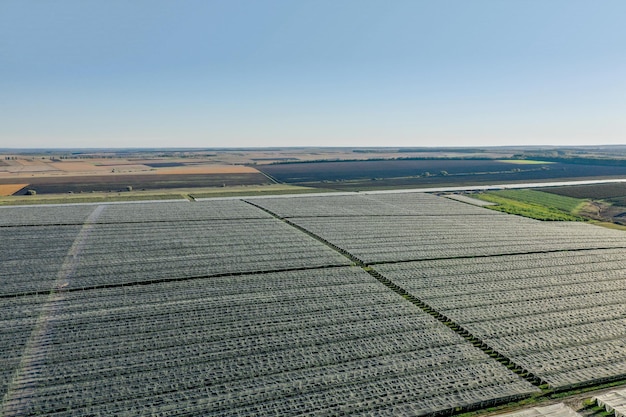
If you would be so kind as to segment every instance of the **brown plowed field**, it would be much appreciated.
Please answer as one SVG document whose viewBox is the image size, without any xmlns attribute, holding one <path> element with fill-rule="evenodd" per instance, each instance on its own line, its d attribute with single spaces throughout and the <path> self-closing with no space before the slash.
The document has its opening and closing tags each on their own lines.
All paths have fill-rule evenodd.
<svg viewBox="0 0 626 417">
<path fill-rule="evenodd" d="M 28 186 L 30 184 L 0 184 L 0 196 L 9 196 L 14 194 L 15 193 Z"/>
<path fill-rule="evenodd" d="M 11 176 L 30 176 L 34 174 L 38 176 L 50 175 L 55 176 L 68 175 L 73 176 L 77 174 L 84 175 L 103 175 L 109 173 L 116 173 L 167 174 L 242 174 L 259 173 L 256 169 L 251 167 L 240 165 L 216 164 L 195 164 L 173 163 L 161 163 L 152 166 L 134 162 L 115 160 L 92 161 L 51 162 L 47 160 L 40 161 L 18 160 L 4 166 L 0 171 L 0 176 L 4 177 Z"/>
<path fill-rule="evenodd" d="M 259 171 L 251 167 L 236 165 L 206 165 L 202 166 L 185 166 L 161 168 L 155 173 L 162 174 L 237 174 L 258 173 Z"/>
</svg>

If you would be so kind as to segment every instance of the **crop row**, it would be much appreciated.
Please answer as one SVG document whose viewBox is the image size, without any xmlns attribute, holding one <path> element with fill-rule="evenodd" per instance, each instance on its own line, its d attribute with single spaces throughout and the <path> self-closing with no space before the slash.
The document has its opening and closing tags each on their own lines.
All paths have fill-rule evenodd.
<svg viewBox="0 0 626 417">
<path fill-rule="evenodd" d="M 158 285 L 138 285 L 108 288 L 86 292 L 63 292 L 63 298 L 69 302 L 64 307 L 64 312 L 68 314 L 77 311 L 85 313 L 90 311 L 134 309 L 138 306 L 129 306 L 127 299 L 140 297 L 143 305 L 167 306 L 172 303 L 203 303 L 226 312 L 233 312 L 233 317 L 241 313 L 240 309 L 254 309 L 255 314 L 264 314 L 264 309 L 277 309 L 276 298 L 280 296 L 281 305 L 293 311 L 315 311 L 315 305 L 304 303 L 298 303 L 298 299 L 311 300 L 329 296 L 321 291 L 337 289 L 347 294 L 364 295 L 354 299 L 361 305 L 381 303 L 396 299 L 394 294 L 387 292 L 380 292 L 380 288 L 369 280 L 363 281 L 363 276 L 344 273 L 342 268 L 325 270 L 325 279 L 322 286 L 317 280 L 310 279 L 318 272 L 304 270 L 289 272 L 289 279 L 285 279 L 283 274 L 265 274 L 261 280 L 259 275 L 251 275 L 212 277 L 208 282 L 202 279 L 192 280 L 181 283 L 175 281 L 158 283 Z M 1 310 L 0 319 L 4 320 L 30 317 L 32 308 L 48 302 L 47 295 L 4 298 L 0 300 Z M 78 301 L 89 298 L 89 304 L 81 305 Z M 318 286 L 322 287 L 313 292 L 307 290 Z M 240 291 L 242 286 L 246 288 L 245 292 Z"/>
<path fill-rule="evenodd" d="M 487 286 L 483 292 L 477 291 L 474 286 L 464 287 L 470 291 L 463 293 L 457 290 L 448 295 L 443 291 L 430 292 L 426 290 L 419 294 L 424 294 L 423 299 L 443 310 L 456 309 L 486 305 L 493 305 L 496 301 L 493 297 L 497 297 L 497 305 L 538 300 L 550 302 L 553 298 L 566 297 L 583 294 L 599 294 L 604 293 L 609 294 L 626 291 L 626 280 L 614 278 L 607 280 L 605 276 L 599 276 L 597 280 L 593 280 L 594 274 L 590 273 L 577 276 L 586 280 L 582 282 L 571 282 L 566 284 L 546 282 L 542 287 L 539 280 L 534 280 L 534 287 L 520 288 L 512 284 L 509 289 L 504 285 Z"/>
<path fill-rule="evenodd" d="M 53 285 L 65 260 L 68 253 L 80 230 L 80 226 L 50 226 L 46 227 L 6 228 L 0 228 L 0 241 L 2 241 L 2 249 L 0 253 L 0 295 L 4 295 L 29 291 L 49 291 Z M 25 280 L 28 284 L 22 285 Z"/>
<path fill-rule="evenodd" d="M 241 219 L 268 218 L 269 214 L 240 200 L 217 200 L 191 204 L 186 201 L 182 202 L 157 202 L 128 204 L 108 204 L 100 205 L 105 208 L 94 222 L 101 223 L 148 223 L 165 221 L 172 222 Z M 72 225 L 82 225 L 98 205 L 87 205 L 70 205 L 56 206 L 52 205 L 9 207 L 0 207 L 0 227 L 13 226 Z"/>
<path fill-rule="evenodd" d="M 240 200 L 215 200 L 192 203 L 182 202 L 125 204 L 109 205 L 98 219 L 97 223 L 133 223 L 170 222 L 247 219 L 270 218 L 269 214 Z"/>
<path fill-rule="evenodd" d="M 626 356 L 621 353 L 626 342 L 626 283 L 623 279 L 625 271 L 619 250 L 562 253 L 557 259 L 549 260 L 542 254 L 520 255 L 523 260 L 516 260 L 514 256 L 504 256 L 476 262 L 472 258 L 436 262 L 445 266 L 433 280 L 427 274 L 432 269 L 434 261 L 375 266 L 377 271 L 477 337 L 519 365 L 556 387 L 567 387 L 626 375 Z M 540 268 L 544 264 L 560 265 L 562 275 L 554 275 L 560 270 L 555 266 Z M 596 262 L 584 263 L 588 256 L 597 257 Z M 503 266 L 519 267 L 508 271 L 499 271 Z"/>
<path fill-rule="evenodd" d="M 398 194 L 346 195 L 317 197 L 313 196 L 307 196 L 287 198 L 261 199 L 254 199 L 250 201 L 273 212 L 282 217 L 321 217 L 334 216 L 338 217 L 355 216 L 424 216 L 485 215 L 491 217 L 501 215 L 495 212 L 424 193 L 403 193 Z"/>
<path fill-rule="evenodd" d="M 519 323 L 522 325 L 509 327 L 505 323 L 502 327 L 508 328 L 505 335 L 485 336 L 486 341 L 494 340 L 500 349 L 506 350 L 510 355 L 525 355 L 534 352 L 552 351 L 573 346 L 584 346 L 603 340 L 616 340 L 625 338 L 624 331 L 626 327 L 626 319 L 621 315 L 614 312 L 610 308 L 593 310 L 593 315 L 582 313 L 580 320 L 577 316 L 576 321 L 567 323 L 563 320 L 563 327 L 550 327 L 548 323 L 537 321 L 533 327 L 531 323 Z M 471 324 L 466 327 L 472 331 L 478 331 L 476 324 Z M 566 318 L 566 313 L 561 313 L 557 319 L 562 319 Z M 530 331 L 534 332 L 531 339 L 526 335 Z M 550 314 L 547 321 L 551 320 L 555 316 Z M 577 311 L 570 311 L 570 316 L 574 313 L 580 313 Z M 601 327 L 597 323 L 601 321 Z M 528 324 L 532 326 L 523 326 Z"/>
<path fill-rule="evenodd" d="M 14 384 L 6 399 L 7 410 L 21 409 L 22 414 L 107 415 L 130 413 L 220 415 L 377 413 L 381 415 L 426 414 L 526 395 L 538 390 L 385 286 L 344 257 L 301 231 L 242 201 L 209 202 L 94 206 L 76 226 L 0 227 L 0 233 L 9 243 L 0 255 L 0 349 L 6 353 L 0 361 L 0 398 Z M 496 213 L 430 195 L 404 194 L 254 200 L 341 248 L 367 262 L 411 261 L 377 265 L 373 268 L 515 362 L 558 388 L 625 374 L 626 285 L 621 278 L 626 270 L 622 255 L 626 240 L 620 232 L 579 224 L 549 224 Z"/>
<path fill-rule="evenodd" d="M 0 336 L 4 339 L 0 349 L 2 356 L 0 359 L 0 400 L 7 391 L 16 371 L 19 367 L 30 335 L 33 328 L 33 326 L 29 327 L 24 327 L 21 332 L 11 333 L 0 332 Z"/>
<path fill-rule="evenodd" d="M 530 320 L 530 316 L 534 315 L 543 321 L 543 314 L 547 317 L 553 313 L 558 314 L 562 312 L 566 314 L 571 311 L 597 308 L 601 310 L 612 309 L 618 314 L 623 314 L 620 309 L 615 309 L 619 304 L 626 302 L 626 290 L 596 294 L 592 293 L 561 297 L 557 296 L 546 299 L 528 300 L 522 300 L 499 305 L 498 304 L 474 306 L 462 308 L 452 308 L 446 311 L 446 315 L 463 315 L 464 324 L 494 319 L 501 320 L 523 316 L 522 320 Z M 576 314 L 587 314 L 582 311 Z M 596 314 L 590 310 L 589 314 Z"/>
<path fill-rule="evenodd" d="M 350 264 L 347 259 L 314 239 L 275 219 L 256 219 L 202 222 L 114 225 L 104 224 L 92 225 L 90 230 L 82 234 L 74 249 L 76 253 L 69 254 L 69 248 L 77 234 L 77 228 L 44 228 L 51 236 L 51 241 L 62 240 L 51 248 L 44 240 L 29 245 L 26 237 L 13 240 L 17 243 L 1 254 L 5 263 L 0 268 L 0 276 L 3 294 L 17 294 L 35 291 L 49 290 L 58 277 L 64 288 L 87 288 L 97 286 L 217 275 L 221 274 L 318 267 Z M 67 263 L 67 276 L 59 276 L 62 263 Z M 29 237 L 34 238 L 37 232 L 28 227 Z"/>
<path fill-rule="evenodd" d="M 558 250 L 573 250 L 603 248 L 626 248 L 626 237 L 619 231 L 605 229 L 585 224 L 563 226 L 552 223 L 543 223 L 527 219 L 505 216 L 496 216 L 444 217 L 435 221 L 427 217 L 395 216 L 396 217 L 296 218 L 293 222 L 352 254 L 366 263 L 494 255 L 534 252 L 548 252 Z"/>
<path fill-rule="evenodd" d="M 31 226 L 54 225 L 71 225 L 82 224 L 93 210 L 96 207 L 92 205 L 76 205 L 56 206 L 47 205 L 43 206 L 16 206 L 0 207 L 0 229 L 9 226 Z"/>
<path fill-rule="evenodd" d="M 43 333 L 37 336 L 22 361 L 27 364 L 5 405 L 8 410 L 20 408 L 22 415 L 49 414 L 71 407 L 64 415 L 116 414 L 134 409 L 166 414 L 185 409 L 202 415 L 245 415 L 307 412 L 326 414 L 405 408 L 420 414 L 509 397 L 527 395 L 537 389 L 527 383 L 358 268 L 342 267 L 214 278 L 59 293 L 53 298 L 39 296 L 6 298 L 7 320 L 33 327 L 33 316 L 27 313 L 29 299 L 34 310 L 45 311 Z"/>
<path fill-rule="evenodd" d="M 620 339 L 612 340 L 602 340 L 584 345 L 569 346 L 561 349 L 553 349 L 549 352 L 533 352 L 525 355 L 515 356 L 514 360 L 522 366 L 526 367 L 542 377 L 547 382 L 556 387 L 566 387 L 579 385 L 583 383 L 598 382 L 614 379 L 622 379 L 626 372 L 626 335 Z"/>
<path fill-rule="evenodd" d="M 418 373 L 407 375 L 392 374 L 386 378 L 379 377 L 369 380 L 367 375 L 355 372 L 340 374 L 337 369 L 323 369 L 331 376 L 311 377 L 305 374 L 294 375 L 295 380 L 265 382 L 259 379 L 260 385 L 244 393 L 236 391 L 217 397 L 207 386 L 196 387 L 180 384 L 173 374 L 167 375 L 173 379 L 171 383 L 160 383 L 167 389 L 162 393 L 150 393 L 149 397 L 134 395 L 128 390 L 125 397 L 119 395 L 125 385 L 121 384 L 117 389 L 109 392 L 117 401 L 99 402 L 95 400 L 85 404 L 67 392 L 60 407 L 56 397 L 39 397 L 35 403 L 29 403 L 25 415 L 35 415 L 45 413 L 54 407 L 57 413 L 46 413 L 52 416 L 82 416 L 131 414 L 136 415 L 180 415 L 197 416 L 322 415 L 326 416 L 347 414 L 351 415 L 416 416 L 440 412 L 449 409 L 451 404 L 460 407 L 491 403 L 496 399 L 512 399 L 526 397 L 530 391 L 527 386 L 506 378 L 494 378 L 494 367 L 499 365 L 483 364 L 470 372 L 463 368 L 424 374 Z M 440 386 L 452 384 L 460 372 L 472 377 L 472 382 L 454 389 L 441 390 Z M 424 385 L 425 378 L 432 381 L 431 385 Z M 92 392 L 86 392 L 85 397 L 92 397 Z"/>
<path fill-rule="evenodd" d="M 626 262 L 623 258 L 624 249 L 605 249 L 601 250 L 586 250 L 508 255 L 503 255 L 495 257 L 480 257 L 465 259 L 442 259 L 419 261 L 419 268 L 407 268 L 404 263 L 390 264 L 381 264 L 377 268 L 404 278 L 413 277 L 429 278 L 425 281 L 413 280 L 411 284 L 413 289 L 422 282 L 423 288 L 440 287 L 448 287 L 452 284 L 457 285 L 461 284 L 484 283 L 492 281 L 505 281 L 536 277 L 543 277 L 556 275 L 584 273 L 597 271 L 620 270 L 626 268 Z M 463 275 L 463 282 L 459 283 L 457 275 Z"/>
<path fill-rule="evenodd" d="M 580 268 L 574 267 L 570 268 L 564 267 L 562 271 L 554 267 L 555 274 L 550 273 L 551 268 L 547 268 L 542 276 L 539 268 L 533 270 L 520 272 L 520 276 L 516 280 L 514 270 L 502 274 L 502 278 L 498 280 L 499 273 L 486 273 L 473 275 L 470 279 L 479 279 L 482 281 L 476 281 L 455 285 L 454 279 L 439 279 L 431 288 L 422 288 L 420 292 L 423 298 L 437 297 L 442 295 L 451 296 L 457 294 L 461 296 L 469 294 L 484 294 L 496 291 L 528 290 L 530 292 L 538 291 L 543 292 L 546 287 L 578 285 L 588 282 L 591 286 L 595 282 L 613 281 L 612 289 L 619 288 L 626 272 L 626 264 L 620 262 L 620 269 L 611 269 L 611 265 L 602 265 L 600 271 L 574 272 L 578 269 L 587 269 L 584 267 Z M 571 288 L 563 291 L 575 290 Z"/>
</svg>

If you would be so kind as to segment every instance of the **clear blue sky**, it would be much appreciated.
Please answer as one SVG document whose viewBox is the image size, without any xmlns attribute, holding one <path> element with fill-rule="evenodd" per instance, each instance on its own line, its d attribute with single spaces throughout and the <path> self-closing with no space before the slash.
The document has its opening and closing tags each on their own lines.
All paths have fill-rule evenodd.
<svg viewBox="0 0 626 417">
<path fill-rule="evenodd" d="M 0 0 L 0 147 L 94 147 L 373 146 L 564 145 L 626 143 L 626 1 L 586 0 L 395 0 L 245 0 L 144 0 Z"/>
</svg>

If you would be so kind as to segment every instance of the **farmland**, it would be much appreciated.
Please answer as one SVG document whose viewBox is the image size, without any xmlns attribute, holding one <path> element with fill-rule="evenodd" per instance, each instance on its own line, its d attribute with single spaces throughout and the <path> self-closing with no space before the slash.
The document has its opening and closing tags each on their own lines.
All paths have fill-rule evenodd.
<svg viewBox="0 0 626 417">
<path fill-rule="evenodd" d="M 0 184 L 0 196 L 8 196 L 18 192 L 19 191 L 29 185 L 27 184 Z"/>
<path fill-rule="evenodd" d="M 614 183 L 612 184 L 600 184 L 591 186 L 587 185 L 573 186 L 553 188 L 546 188 L 543 191 L 557 195 L 575 198 L 584 199 L 605 200 L 613 204 L 621 206 L 626 206 L 626 184 L 622 183 Z"/>
<path fill-rule="evenodd" d="M 545 223 L 423 193 L 402 194 L 311 196 L 152 203 L 13 207 L 0 207 L 0 237 L 3 243 L 0 266 L 0 341 L 3 353 L 0 382 L 3 415 L 43 415 L 70 416 L 135 414 L 243 416 L 248 415 L 408 415 L 429 416 L 458 413 L 533 398 L 538 401 L 553 392 L 626 379 L 626 335 L 625 233 L 581 223 Z"/>
<path fill-rule="evenodd" d="M 582 200 L 566 196 L 534 190 L 503 190 L 491 193 L 494 194 L 505 197 L 521 201 L 524 201 L 558 209 L 564 212 L 572 213 L 580 206 Z"/>
<path fill-rule="evenodd" d="M 133 158 L 125 158 L 120 155 L 100 154 L 82 158 L 53 156 L 36 157 L 27 155 L 11 157 L 0 166 L 0 191 L 11 190 L 15 193 L 26 194 L 25 186 L 39 194 L 57 194 L 103 192 L 113 192 L 130 189 L 141 190 L 165 190 L 187 188 L 217 187 L 271 184 L 271 181 L 252 167 L 228 164 L 217 161 L 209 161 L 205 158 L 139 158 L 140 153 Z M 11 188 L 17 184 L 23 184 L 18 189 Z"/>
<path fill-rule="evenodd" d="M 0 194 L 27 194 L 29 189 L 42 196 L 89 193 L 150 192 L 160 194 L 196 194 L 203 198 L 237 187 L 295 186 L 289 192 L 317 189 L 324 191 L 355 191 L 538 182 L 565 180 L 624 178 L 626 174 L 623 148 L 578 148 L 555 150 L 551 148 L 366 148 L 273 148 L 269 149 L 148 149 L 54 150 L 4 150 L 0 157 Z M 68 200 L 98 202 L 106 199 L 93 196 Z M 129 196 L 119 196 L 118 200 L 127 200 Z"/>
<path fill-rule="evenodd" d="M 37 176 L 29 178 L 30 188 L 41 194 L 84 193 L 98 191 L 115 191 L 124 190 L 129 186 L 136 190 L 149 189 L 161 189 L 207 187 L 218 187 L 238 185 L 250 185 L 269 184 L 269 179 L 258 173 L 210 174 L 185 174 L 181 173 L 175 174 L 165 174 L 131 174 L 52 177 L 48 176 Z"/>
<path fill-rule="evenodd" d="M 585 200 L 539 191 L 527 189 L 523 190 L 510 190 L 492 191 L 484 193 L 476 194 L 475 197 L 494 204 L 491 208 L 495 210 L 502 211 L 507 213 L 520 215 L 540 220 L 565 221 L 582 221 L 586 219 L 578 215 L 579 211 L 587 204 Z"/>
<path fill-rule="evenodd" d="M 383 188 L 402 188 L 451 185 L 528 182 L 536 182 L 560 179 L 599 178 L 626 177 L 626 166 L 586 165 L 534 161 L 530 164 L 511 163 L 507 161 L 488 159 L 397 159 L 391 160 L 346 161 L 328 161 L 301 163 L 287 163 L 259 166 L 258 169 L 280 182 L 349 191 L 354 190 L 367 190 Z"/>
<path fill-rule="evenodd" d="M 622 183 L 613 183 L 611 184 L 599 184 L 592 186 L 588 185 L 570 186 L 550 188 L 542 189 L 547 193 L 563 198 L 569 198 L 584 199 L 587 203 L 578 208 L 579 213 L 593 219 L 624 225 L 626 213 L 626 186 Z"/>
</svg>

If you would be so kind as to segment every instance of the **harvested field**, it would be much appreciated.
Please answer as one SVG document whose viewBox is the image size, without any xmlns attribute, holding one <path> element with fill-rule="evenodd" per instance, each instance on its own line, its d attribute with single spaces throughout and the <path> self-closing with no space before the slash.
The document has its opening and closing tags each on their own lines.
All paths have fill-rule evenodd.
<svg viewBox="0 0 626 417">
<path fill-rule="evenodd" d="M 420 176 L 427 172 L 431 175 L 439 175 L 443 169 L 450 175 L 468 175 L 474 173 L 481 173 L 510 171 L 515 168 L 508 164 L 491 160 L 383 160 L 377 161 L 372 160 L 368 161 L 316 162 L 312 163 L 297 163 L 265 165 L 258 168 L 282 182 L 293 183 L 325 181 L 353 180 L 377 178 L 382 179 Z"/>
<path fill-rule="evenodd" d="M 165 167 L 158 170 L 157 173 L 160 174 L 239 174 L 260 173 L 257 169 L 250 167 L 238 165 L 206 165 L 202 166 L 194 165 L 189 166 Z"/>
<path fill-rule="evenodd" d="M 107 172 L 111 170 L 108 167 L 100 166 L 89 162 L 76 161 L 72 162 L 57 162 L 51 163 L 48 165 L 60 171 L 67 172 L 83 172 L 87 173 L 100 172 Z"/>
<path fill-rule="evenodd" d="M 47 159 L 22 159 L 6 161 L 7 165 L 0 170 L 0 184 L 28 183 L 38 194 L 59 194 L 87 192 L 106 192 L 126 190 L 129 186 L 136 190 L 153 190 L 157 189 L 217 187 L 253 185 L 265 185 L 273 182 L 252 167 L 221 164 L 209 164 L 170 162 L 163 162 L 153 167 L 128 159 L 104 159 L 59 161 Z"/>
<path fill-rule="evenodd" d="M 135 190 L 146 190 L 180 188 L 213 187 L 219 187 L 235 185 L 254 185 L 269 184 L 270 182 L 265 176 L 259 173 L 207 174 L 128 174 L 120 173 L 118 174 L 79 176 L 64 176 L 28 177 L 30 184 L 30 188 L 34 189 L 39 194 L 49 194 L 53 193 L 60 194 L 71 192 L 112 191 L 125 190 L 127 186 L 131 186 Z M 0 183 L 10 181 L 0 178 Z"/>
<path fill-rule="evenodd" d="M 611 203 L 622 206 L 626 206 L 626 183 L 611 183 L 607 184 L 601 184 L 557 187 L 549 187 L 541 189 L 542 191 L 553 194 L 570 197 L 584 199 L 604 200 Z"/>
<path fill-rule="evenodd" d="M 14 194 L 21 190 L 29 185 L 30 184 L 0 184 L 0 196 L 9 196 Z"/>
<path fill-rule="evenodd" d="M 3 176 L 15 174 L 25 174 L 40 173 L 53 172 L 57 170 L 48 163 L 39 161 L 23 160 L 12 160 L 8 161 L 6 165 L 0 167 L 0 172 Z"/>
<path fill-rule="evenodd" d="M 484 184 L 488 183 L 544 181 L 562 179 L 626 177 L 626 167 L 566 164 L 562 163 L 528 164 L 513 164 L 492 160 L 402 160 L 380 160 L 276 164 L 259 166 L 260 170 L 281 182 L 346 190 L 364 190 L 380 188 L 420 187 L 442 185 Z"/>
</svg>

